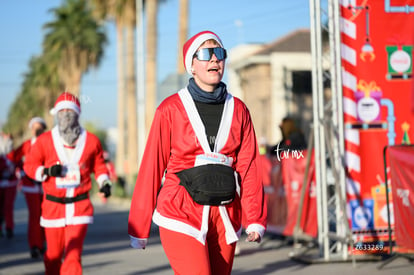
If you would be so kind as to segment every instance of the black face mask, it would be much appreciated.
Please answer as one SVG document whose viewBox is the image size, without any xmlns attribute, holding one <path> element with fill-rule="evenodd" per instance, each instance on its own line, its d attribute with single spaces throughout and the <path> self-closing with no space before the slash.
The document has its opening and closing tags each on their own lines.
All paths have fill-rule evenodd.
<svg viewBox="0 0 414 275">
<path fill-rule="evenodd" d="M 37 137 L 41 135 L 44 131 L 44 129 L 43 128 L 39 128 L 35 130 L 35 136 Z"/>
</svg>

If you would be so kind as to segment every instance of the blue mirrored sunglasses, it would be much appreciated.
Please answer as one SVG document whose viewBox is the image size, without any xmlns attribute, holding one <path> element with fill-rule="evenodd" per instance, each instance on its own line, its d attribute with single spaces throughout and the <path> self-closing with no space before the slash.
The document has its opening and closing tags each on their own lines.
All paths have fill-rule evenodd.
<svg viewBox="0 0 414 275">
<path fill-rule="evenodd" d="M 198 60 L 203 61 L 210 61 L 213 55 L 214 52 L 214 54 L 218 60 L 222 60 L 226 59 L 227 55 L 227 53 L 225 49 L 223 48 L 218 47 L 214 48 L 202 48 L 197 51 L 194 55 L 193 57 L 196 57 Z"/>
</svg>

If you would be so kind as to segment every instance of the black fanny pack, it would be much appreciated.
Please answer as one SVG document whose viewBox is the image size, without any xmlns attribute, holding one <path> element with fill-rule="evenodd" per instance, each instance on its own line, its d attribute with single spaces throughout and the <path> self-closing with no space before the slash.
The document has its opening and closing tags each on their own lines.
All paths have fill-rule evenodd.
<svg viewBox="0 0 414 275">
<path fill-rule="evenodd" d="M 231 167 L 219 164 L 208 164 L 204 165 L 198 166 L 181 171 L 176 174 L 180 180 L 180 185 L 184 186 L 187 191 L 195 202 L 202 205 L 212 205 L 216 206 L 228 204 L 234 200 L 236 192 L 236 183 L 234 171 Z"/>
</svg>

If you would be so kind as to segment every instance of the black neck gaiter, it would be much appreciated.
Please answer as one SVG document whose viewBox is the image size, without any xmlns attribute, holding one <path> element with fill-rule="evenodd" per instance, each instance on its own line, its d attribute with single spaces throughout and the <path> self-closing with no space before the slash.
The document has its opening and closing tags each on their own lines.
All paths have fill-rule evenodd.
<svg viewBox="0 0 414 275">
<path fill-rule="evenodd" d="M 196 83 L 194 79 L 195 78 L 189 78 L 189 83 L 187 87 L 194 101 L 211 104 L 212 103 L 219 104 L 217 103 L 222 103 L 226 100 L 227 92 L 226 85 L 222 82 L 219 83 L 213 92 L 207 92 L 201 89 Z"/>
</svg>

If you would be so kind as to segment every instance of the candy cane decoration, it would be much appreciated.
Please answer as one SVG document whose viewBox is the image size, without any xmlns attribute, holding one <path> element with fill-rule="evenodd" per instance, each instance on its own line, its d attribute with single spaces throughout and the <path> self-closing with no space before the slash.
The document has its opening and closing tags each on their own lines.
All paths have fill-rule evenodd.
<svg viewBox="0 0 414 275">
<path fill-rule="evenodd" d="M 361 162 L 359 132 L 357 129 L 352 129 L 352 125 L 357 121 L 357 103 L 355 97 L 355 93 L 357 90 L 357 78 L 353 73 L 357 65 L 357 61 L 358 57 L 357 52 L 352 42 L 355 41 L 357 32 L 357 25 L 352 21 L 357 17 L 355 13 L 347 18 L 343 15 L 347 13 L 341 12 L 341 28 L 342 36 L 341 49 L 342 69 L 343 91 L 343 107 L 344 113 L 345 135 L 344 134 L 345 143 L 346 177 L 346 185 L 347 195 L 349 199 L 355 199 L 360 192 L 361 172 Z M 355 0 L 343 0 L 341 3 L 343 9 L 348 9 L 356 6 Z M 347 214 L 351 214 L 349 210 Z"/>
</svg>

